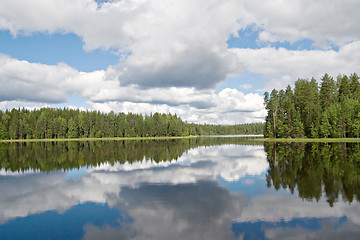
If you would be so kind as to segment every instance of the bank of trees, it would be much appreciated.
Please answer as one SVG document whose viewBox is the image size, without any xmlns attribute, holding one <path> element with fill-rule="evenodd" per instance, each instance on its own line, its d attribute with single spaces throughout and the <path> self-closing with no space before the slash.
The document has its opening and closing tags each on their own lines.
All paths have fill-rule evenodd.
<svg viewBox="0 0 360 240">
<path fill-rule="evenodd" d="M 339 75 L 336 80 L 327 74 L 322 77 L 320 85 L 313 77 L 311 80 L 305 79 L 298 79 L 295 83 L 294 91 L 288 84 L 287 89 L 279 91 L 275 89 L 270 93 L 266 92 L 264 95 L 264 102 L 267 113 L 264 134 L 265 137 L 274 138 L 300 137 L 319 138 L 333 138 L 354 137 L 358 138 L 360 135 L 360 89 L 359 76 L 355 73 L 349 76 L 345 75 Z"/>
<path fill-rule="evenodd" d="M 263 124 L 244 124 L 229 126 L 198 124 L 192 124 L 182 121 L 177 115 L 156 113 L 148 115 L 129 113 L 128 114 L 122 113 L 116 114 L 112 112 L 106 114 L 98 111 L 84 111 L 68 109 L 42 108 L 37 110 L 17 109 L 13 109 L 4 111 L 0 111 L 0 139 L 33 139 L 56 138 L 90 138 L 94 137 L 98 138 L 107 137 L 147 137 L 170 136 L 209 135 L 216 135 L 220 134 L 224 135 L 235 134 L 261 134 L 263 129 Z"/>
</svg>

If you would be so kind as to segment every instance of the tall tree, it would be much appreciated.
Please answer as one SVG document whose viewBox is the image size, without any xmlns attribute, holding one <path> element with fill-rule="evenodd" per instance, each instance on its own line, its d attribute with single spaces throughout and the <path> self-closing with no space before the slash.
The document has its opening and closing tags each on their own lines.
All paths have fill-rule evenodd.
<svg viewBox="0 0 360 240">
<path fill-rule="evenodd" d="M 352 96 L 355 100 L 359 100 L 360 98 L 360 89 L 359 76 L 355 73 L 354 73 L 350 75 L 350 87 L 352 95 Z"/>
<path fill-rule="evenodd" d="M 278 118 L 279 100 L 278 91 L 275 89 L 273 89 L 270 95 L 266 92 L 264 95 L 265 108 L 268 112 L 267 122 L 265 131 L 267 137 L 271 137 L 276 138 L 277 136 L 277 128 Z"/>
<path fill-rule="evenodd" d="M 321 79 L 320 98 L 320 102 L 323 110 L 327 109 L 331 104 L 335 102 L 337 98 L 336 91 L 336 87 L 334 79 L 326 73 Z"/>
<path fill-rule="evenodd" d="M 345 75 L 340 75 L 337 77 L 338 93 L 338 98 L 340 102 L 345 101 L 345 99 L 346 99 L 350 98 L 351 94 L 351 86 L 349 78 Z"/>
<path fill-rule="evenodd" d="M 320 114 L 321 110 L 318 104 L 319 99 L 318 84 L 314 78 L 310 81 L 303 79 L 298 79 L 295 83 L 294 95 L 295 103 L 295 107 L 299 112 L 306 136 L 316 135 L 320 119 Z"/>
</svg>

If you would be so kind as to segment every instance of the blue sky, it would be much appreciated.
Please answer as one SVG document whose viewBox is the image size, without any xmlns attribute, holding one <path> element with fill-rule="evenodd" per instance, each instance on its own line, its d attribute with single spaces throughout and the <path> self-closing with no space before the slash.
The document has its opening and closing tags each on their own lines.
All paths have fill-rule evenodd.
<svg viewBox="0 0 360 240">
<path fill-rule="evenodd" d="M 311 1 L 293 1 L 227 0 L 201 0 L 197 1 L 179 0 L 156 1 L 152 0 L 104 1 L 84 0 L 64 1 L 48 0 L 32 2 L 21 0 L 2 0 L 0 7 L 0 110 L 18 107 L 36 108 L 43 107 L 69 107 L 104 111 L 148 113 L 155 112 L 176 113 L 188 122 L 226 124 L 264 121 L 265 112 L 262 101 L 263 93 L 274 88 L 283 88 L 294 83 L 299 78 L 320 78 L 325 72 L 335 77 L 339 74 L 359 73 L 360 59 L 360 17 L 356 10 L 360 8 L 360 3 L 348 0 L 339 2 L 329 0 Z"/>
<path fill-rule="evenodd" d="M 118 56 L 111 51 L 106 51 L 99 49 L 91 51 L 84 51 L 82 38 L 72 33 L 65 34 L 55 33 L 57 34 L 35 33 L 29 36 L 20 35 L 14 38 L 7 29 L 0 32 L 0 52 L 9 56 L 20 60 L 24 60 L 35 63 L 40 63 L 50 65 L 55 65 L 61 62 L 65 63 L 74 68 L 80 71 L 90 72 L 97 70 L 105 69 L 110 65 L 114 65 L 118 63 Z"/>
</svg>

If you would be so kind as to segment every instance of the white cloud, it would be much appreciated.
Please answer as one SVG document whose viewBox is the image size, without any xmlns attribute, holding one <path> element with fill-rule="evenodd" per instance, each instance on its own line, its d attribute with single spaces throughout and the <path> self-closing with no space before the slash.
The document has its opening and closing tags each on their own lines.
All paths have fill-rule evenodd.
<svg viewBox="0 0 360 240">
<path fill-rule="evenodd" d="M 214 87 L 218 82 L 223 81 L 233 72 L 240 72 L 242 69 L 231 52 L 226 51 L 226 39 L 239 28 L 237 21 L 238 17 L 236 9 L 240 6 L 237 1 L 196 1 L 170 1 L 166 3 L 159 1 L 148 1 L 149 7 L 144 13 L 126 25 L 126 29 L 130 31 L 134 41 L 131 45 L 131 54 L 125 62 L 119 64 L 116 69 L 118 78 L 122 84 L 137 84 L 144 87 L 168 87 L 172 86 L 181 87 L 193 86 L 199 89 Z"/>
<path fill-rule="evenodd" d="M 100 47 L 105 48 L 115 47 L 120 48 L 126 45 L 127 38 L 122 26 L 116 27 L 109 23 L 118 21 L 118 24 L 123 24 L 124 20 L 131 17 L 132 13 L 130 9 L 120 6 L 125 4 L 120 3 L 111 4 L 112 8 L 105 5 L 103 11 L 97 11 L 97 5 L 95 1 L 89 0 L 59 1 L 53 0 L 47 1 L 37 0 L 33 1 L 13 0 L 15 1 L 6 0 L 0 2 L 0 29 L 9 30 L 15 36 L 18 34 L 31 34 L 34 32 L 44 32 L 53 33 L 57 32 L 66 33 L 72 32 L 82 37 L 85 43 L 85 49 L 89 50 Z M 131 5 L 135 5 L 134 1 L 125 1 Z M 135 6 L 132 8 L 137 9 Z"/>
<path fill-rule="evenodd" d="M 360 17 L 356 10 L 360 8 L 360 2 L 352 0 L 337 1 L 333 0 L 320 0 L 315 2 L 310 0 L 276 1 L 247 0 L 243 1 L 229 0 L 186 1 L 169 0 L 165 1 L 139 0 L 113 1 L 101 4 L 100 9 L 94 0 L 84 0 L 62 1 L 50 0 L 44 1 L 38 0 L 29 2 L 25 0 L 3 0 L 0 4 L 0 28 L 9 30 L 15 35 L 21 33 L 30 34 L 34 32 L 73 32 L 84 39 L 86 49 L 105 48 L 111 48 L 134 51 L 134 57 L 131 64 L 145 66 L 155 58 L 158 58 L 160 64 L 171 60 L 173 56 L 197 46 L 214 47 L 209 50 L 221 49 L 230 33 L 236 35 L 237 30 L 251 26 L 255 26 L 263 31 L 260 35 L 260 40 L 269 41 L 297 41 L 305 38 L 312 39 L 319 45 L 325 45 L 328 41 L 340 46 L 360 38 L 360 26 L 356 23 L 360 22 Z M 138 58 L 138 54 L 143 54 L 143 58 Z"/>
<path fill-rule="evenodd" d="M 18 61 L 20 60 L 10 58 L 4 55 L 0 55 L 0 83 L 2 87 L 0 89 L 0 101 L 11 101 L 18 100 L 23 101 L 46 102 L 60 102 L 65 100 L 63 90 L 59 86 L 65 79 L 70 79 L 77 74 L 77 71 L 66 65 L 61 63 L 55 66 L 43 65 L 45 64 L 30 63 L 26 61 Z"/>
<path fill-rule="evenodd" d="M 340 48 L 339 51 L 329 50 L 289 50 L 282 48 L 277 49 L 273 48 L 251 49 L 233 49 L 239 59 L 246 67 L 248 71 L 264 75 L 267 80 L 265 88 L 267 90 L 274 88 L 284 88 L 288 84 L 294 83 L 299 78 L 308 78 L 315 77 L 319 81 L 322 76 L 327 73 L 335 77 L 339 74 L 350 74 L 355 72 L 359 72 L 360 58 L 360 41 L 347 44 Z"/>
<path fill-rule="evenodd" d="M 123 85 L 137 84 L 146 87 L 168 87 L 172 86 L 195 87 L 199 89 L 210 88 L 223 81 L 231 74 L 243 70 L 232 53 L 227 51 L 226 39 L 240 28 L 238 15 L 241 4 L 235 0 L 206 0 L 196 2 L 189 0 L 169 0 L 165 1 L 146 0 L 140 1 L 136 0 L 116 1 L 103 4 L 101 8 L 97 8 L 97 4 L 91 0 L 76 0 L 71 2 L 54 0 L 29 2 L 21 0 L 5 0 L 0 3 L 0 29 L 10 30 L 14 35 L 21 33 L 29 34 L 33 32 L 53 32 L 74 33 L 83 39 L 85 49 L 92 50 L 97 48 L 114 49 L 122 53 L 129 53 L 128 57 L 116 67 L 114 74 Z"/>
<path fill-rule="evenodd" d="M 50 106 L 46 103 L 44 103 L 25 101 L 0 101 L 0 110 L 5 111 L 6 109 L 19 108 L 25 108 L 30 110 L 44 108 L 44 107 L 48 107 Z"/>
<path fill-rule="evenodd" d="M 305 0 L 294 0 L 290 1 L 284 0 L 273 1 L 247 0 L 244 4 L 244 8 L 249 12 L 252 17 L 254 24 L 264 30 L 260 33 L 259 40 L 262 41 L 276 42 L 288 41 L 293 42 L 305 39 L 310 39 L 314 40 L 316 45 L 326 48 L 331 43 L 338 46 L 342 46 L 350 42 L 360 40 L 360 27 L 358 23 L 360 19 L 358 12 L 360 5 L 360 1 L 348 0 L 341 1 L 331 0 L 321 0 L 317 1 Z"/>
<path fill-rule="evenodd" d="M 181 91 L 175 91 L 164 89 L 160 89 L 140 91 L 132 97 L 130 95 L 128 99 L 140 98 L 140 96 L 148 96 L 141 102 L 122 102 L 118 100 L 102 102 L 93 102 L 89 103 L 94 109 L 106 112 L 113 110 L 117 112 L 132 112 L 146 114 L 157 112 L 164 113 L 175 113 L 185 121 L 198 123 L 223 124 L 229 124 L 258 122 L 262 122 L 266 113 L 263 104 L 263 98 L 258 94 L 250 93 L 245 95 L 237 90 L 228 88 L 216 93 L 212 91 L 206 94 L 192 89 Z M 128 92 L 135 92 L 131 87 Z M 161 103 L 156 104 L 157 100 Z M 157 98 L 162 95 L 161 99 Z M 156 95 L 159 91 L 160 95 Z"/>
<path fill-rule="evenodd" d="M 248 84 L 241 84 L 239 87 L 242 89 L 251 89 L 253 86 L 254 85 Z"/>
<path fill-rule="evenodd" d="M 78 71 L 64 64 L 53 66 L 17 60 L 4 55 L 0 55 L 0 82 L 2 86 L 0 90 L 0 109 L 19 106 L 28 107 L 40 107 L 49 106 L 49 103 L 57 103 L 66 102 L 66 96 L 75 94 L 87 99 L 89 104 L 93 109 L 108 112 L 112 110 L 116 112 L 130 112 L 148 114 L 156 112 L 177 114 L 187 121 L 230 124 L 242 122 L 259 122 L 264 115 L 262 97 L 257 94 L 245 94 L 234 89 L 225 89 L 217 93 L 213 90 L 198 90 L 192 87 L 188 88 L 182 87 L 154 88 L 144 89 L 135 85 L 123 86 L 115 79 L 108 78 L 112 70 L 111 66 L 107 71 L 96 71 L 88 73 Z M 207 119 L 210 115 L 212 119 Z"/>
<path fill-rule="evenodd" d="M 258 0 L 245 1 L 225 0 L 177 1 L 136 0 L 114 1 L 101 4 L 101 8 L 94 0 L 49 1 L 2 0 L 0 4 L 0 29 L 10 31 L 14 36 L 18 34 L 47 33 L 74 33 L 83 39 L 84 49 L 89 51 L 100 48 L 119 52 L 119 64 L 100 71 L 85 73 L 79 72 L 64 64 L 53 66 L 22 61 L 0 55 L 0 74 L 2 87 L 0 91 L 0 105 L 8 106 L 10 102 L 38 102 L 46 104 L 65 102 L 67 94 L 80 96 L 87 99 L 94 108 L 105 111 L 113 110 L 143 112 L 159 111 L 163 112 L 174 111 L 189 121 L 231 124 L 231 123 L 263 121 L 265 114 L 262 104 L 261 96 L 257 94 L 245 94 L 233 89 L 226 89 L 218 93 L 214 91 L 215 86 L 230 76 L 239 75 L 243 70 L 264 75 L 262 87 L 256 86 L 260 91 L 283 87 L 301 77 L 309 78 L 314 77 L 319 78 L 326 72 L 334 76 L 340 73 L 348 74 L 358 71 L 360 50 L 359 3 L 351 0 L 339 2 L 332 0 L 308 1 L 277 1 L 265 2 Z M 237 36 L 237 31 L 249 27 L 261 31 L 258 41 L 272 42 L 283 41 L 293 42 L 304 39 L 309 39 L 325 49 L 329 44 L 340 46 L 340 51 L 327 50 L 291 51 L 281 48 L 243 49 L 227 49 L 226 40 L 232 35 Z M 238 83 L 241 88 L 247 89 L 251 86 Z"/>
</svg>

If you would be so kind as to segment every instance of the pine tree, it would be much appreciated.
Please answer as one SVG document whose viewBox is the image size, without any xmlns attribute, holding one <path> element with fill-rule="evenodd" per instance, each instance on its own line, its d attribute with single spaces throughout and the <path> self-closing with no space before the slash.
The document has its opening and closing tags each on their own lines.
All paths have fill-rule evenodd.
<svg viewBox="0 0 360 240">
<path fill-rule="evenodd" d="M 350 98 L 351 94 L 351 85 L 349 79 L 346 75 L 339 75 L 337 79 L 338 91 L 338 98 L 340 102 L 345 101 L 345 99 L 346 99 Z"/>
<path fill-rule="evenodd" d="M 360 100 L 360 89 L 359 76 L 355 73 L 354 73 L 350 75 L 350 88 L 352 96 L 352 98 L 356 100 Z"/>
<path fill-rule="evenodd" d="M 331 77 L 326 73 L 321 79 L 320 97 L 320 101 L 323 111 L 329 108 L 329 107 L 332 103 L 336 102 L 337 97 L 336 94 L 336 87 L 334 79 Z"/>
</svg>

